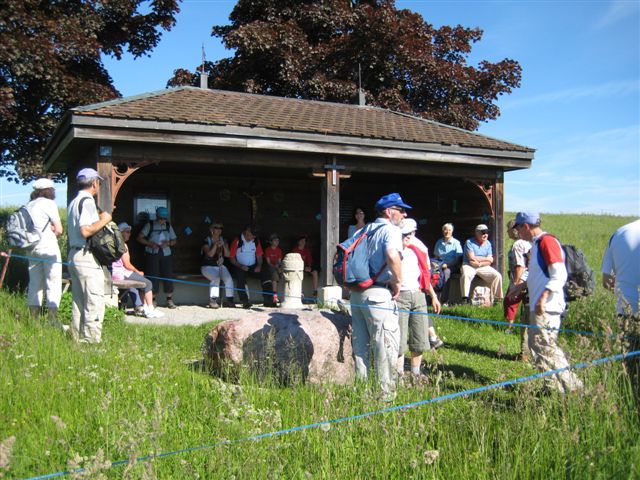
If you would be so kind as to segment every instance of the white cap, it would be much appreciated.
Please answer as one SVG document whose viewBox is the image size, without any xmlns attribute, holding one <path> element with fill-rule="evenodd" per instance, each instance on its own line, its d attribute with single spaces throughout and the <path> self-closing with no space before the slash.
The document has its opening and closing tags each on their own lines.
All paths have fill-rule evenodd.
<svg viewBox="0 0 640 480">
<path fill-rule="evenodd" d="M 120 222 L 122 223 L 118 224 L 118 227 L 121 232 L 126 230 L 130 230 L 133 228 L 126 222 Z"/>
<path fill-rule="evenodd" d="M 43 189 L 54 188 L 54 182 L 47 178 L 40 178 L 34 182 L 33 187 L 34 190 L 39 190 Z"/>
<path fill-rule="evenodd" d="M 403 235 L 411 233 L 416 231 L 417 229 L 417 224 L 415 220 L 411 218 L 405 218 L 402 224 L 401 231 Z"/>
</svg>

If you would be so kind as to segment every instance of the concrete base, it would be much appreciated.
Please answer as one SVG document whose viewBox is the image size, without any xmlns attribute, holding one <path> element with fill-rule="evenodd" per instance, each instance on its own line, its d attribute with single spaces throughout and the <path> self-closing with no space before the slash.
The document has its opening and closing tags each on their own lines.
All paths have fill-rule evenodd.
<svg viewBox="0 0 640 480">
<path fill-rule="evenodd" d="M 328 286 L 321 288 L 318 292 L 318 296 L 317 303 L 325 308 L 328 308 L 333 310 L 337 310 L 338 306 L 337 301 L 343 297 L 342 287 L 338 286 Z"/>
</svg>

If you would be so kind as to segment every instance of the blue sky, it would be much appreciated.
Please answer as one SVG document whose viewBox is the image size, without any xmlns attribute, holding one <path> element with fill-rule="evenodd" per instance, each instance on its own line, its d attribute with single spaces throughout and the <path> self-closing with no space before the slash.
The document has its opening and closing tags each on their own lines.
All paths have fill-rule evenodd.
<svg viewBox="0 0 640 480">
<path fill-rule="evenodd" d="M 505 204 L 508 211 L 528 209 L 552 213 L 607 213 L 640 216 L 640 1 L 397 1 L 397 6 L 417 12 L 435 26 L 460 24 L 467 27 L 479 27 L 484 30 L 484 38 L 475 45 L 469 63 L 474 65 L 481 60 L 498 61 L 506 57 L 519 61 L 523 69 L 521 88 L 498 101 L 502 113 L 498 120 L 481 125 L 479 133 L 532 147 L 537 149 L 532 169 L 507 173 L 505 177 Z M 203 42 L 209 61 L 232 55 L 210 33 L 212 25 L 225 24 L 236 1 L 187 0 L 182 3 L 176 26 L 164 36 L 158 47 L 147 57 L 135 60 L 127 56 L 120 61 L 106 57 L 105 64 L 121 94 L 126 96 L 163 89 L 175 68 L 186 67 L 192 70 L 200 61 Z M 27 200 L 29 188 L 15 186 L 2 180 L 0 184 L 0 204 L 21 204 Z M 58 197 L 62 204 L 65 198 L 64 186 L 59 186 Z"/>
</svg>

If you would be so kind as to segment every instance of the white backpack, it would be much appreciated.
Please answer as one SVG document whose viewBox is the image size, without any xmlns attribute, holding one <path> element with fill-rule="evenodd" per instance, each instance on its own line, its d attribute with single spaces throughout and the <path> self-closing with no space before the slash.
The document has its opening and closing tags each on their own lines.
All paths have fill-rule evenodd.
<svg viewBox="0 0 640 480">
<path fill-rule="evenodd" d="M 472 292 L 471 301 L 472 305 L 477 306 L 484 307 L 488 307 L 492 305 L 491 296 L 491 292 L 489 288 L 484 286 L 476 286 Z"/>
</svg>

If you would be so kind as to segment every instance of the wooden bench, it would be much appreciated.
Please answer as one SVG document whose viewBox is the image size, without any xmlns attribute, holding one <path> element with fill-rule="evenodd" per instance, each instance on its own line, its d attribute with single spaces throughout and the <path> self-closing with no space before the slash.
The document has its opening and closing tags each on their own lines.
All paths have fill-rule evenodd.
<svg viewBox="0 0 640 480">
<path fill-rule="evenodd" d="M 145 287 L 145 283 L 141 281 L 131 280 L 127 279 L 121 280 L 115 280 L 105 278 L 105 296 L 111 296 L 112 292 L 112 286 L 118 288 L 118 307 L 122 303 L 126 294 L 128 293 L 129 289 L 141 289 Z M 65 275 L 62 279 L 63 293 L 67 292 L 71 284 L 71 278 Z"/>
</svg>

